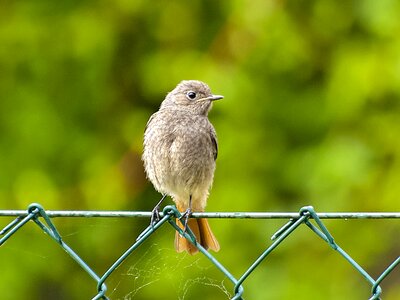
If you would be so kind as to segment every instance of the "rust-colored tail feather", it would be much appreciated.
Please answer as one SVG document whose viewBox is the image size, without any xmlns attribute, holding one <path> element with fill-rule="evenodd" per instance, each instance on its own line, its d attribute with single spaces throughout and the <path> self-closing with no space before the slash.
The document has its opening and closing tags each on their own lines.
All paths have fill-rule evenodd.
<svg viewBox="0 0 400 300">
<path fill-rule="evenodd" d="M 219 251 L 220 247 L 218 242 L 211 230 L 209 225 L 207 219 L 202 218 L 198 219 L 188 219 L 188 226 L 194 234 L 198 243 L 200 243 L 206 250 L 210 249 L 216 252 Z M 198 252 L 198 249 L 190 242 L 186 238 L 182 236 L 176 231 L 175 242 L 175 248 L 177 252 L 181 252 L 186 251 L 192 255 Z M 181 222 L 177 218 L 176 222 L 181 229 L 185 229 Z"/>
</svg>

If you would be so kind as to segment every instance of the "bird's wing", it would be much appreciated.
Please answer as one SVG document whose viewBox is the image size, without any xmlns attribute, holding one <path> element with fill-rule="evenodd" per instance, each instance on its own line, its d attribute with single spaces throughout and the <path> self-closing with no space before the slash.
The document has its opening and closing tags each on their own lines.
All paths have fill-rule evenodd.
<svg viewBox="0 0 400 300">
<path fill-rule="evenodd" d="M 217 138 L 215 130 L 211 130 L 210 135 L 213 147 L 213 152 L 214 160 L 216 160 L 218 155 L 218 145 Z"/>
</svg>

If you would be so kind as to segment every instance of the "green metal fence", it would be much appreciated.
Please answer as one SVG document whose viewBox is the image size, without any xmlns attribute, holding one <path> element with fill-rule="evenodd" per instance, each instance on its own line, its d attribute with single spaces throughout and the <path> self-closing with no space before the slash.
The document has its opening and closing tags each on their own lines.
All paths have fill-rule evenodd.
<svg viewBox="0 0 400 300">
<path fill-rule="evenodd" d="M 321 219 L 400 219 L 400 213 L 396 212 L 390 213 L 316 213 L 313 207 L 307 206 L 300 209 L 299 213 L 273 213 L 237 212 L 193 213 L 192 218 L 213 218 L 286 219 L 290 220 L 272 236 L 272 243 L 252 264 L 239 278 L 234 277 L 225 266 L 220 263 L 215 257 L 204 249 L 201 245 L 196 243 L 193 233 L 189 230 L 185 232 L 175 224 L 175 218 L 179 218 L 181 215 L 174 206 L 167 206 L 163 209 L 161 220 L 152 226 L 147 227 L 124 253 L 114 262 L 104 274 L 99 275 L 68 245 L 64 241 L 51 219 L 58 217 L 143 217 L 150 218 L 151 212 L 105 211 L 46 211 L 40 204 L 32 203 L 26 211 L 20 210 L 0 210 L 0 216 L 16 218 L 0 231 L 0 247 L 22 227 L 32 221 L 61 246 L 95 281 L 97 285 L 97 294 L 91 299 L 107 299 L 107 291 L 106 280 L 129 255 L 164 224 L 168 224 L 194 244 L 204 256 L 208 258 L 234 285 L 234 295 L 231 299 L 241 299 L 244 292 L 244 283 L 252 273 L 267 257 L 273 251 L 291 234 L 301 225 L 305 225 L 345 259 L 371 286 L 371 296 L 369 300 L 380 299 L 382 291 L 380 284 L 396 266 L 400 265 L 400 255 L 375 279 L 369 274 L 335 242 L 333 237 Z"/>
</svg>

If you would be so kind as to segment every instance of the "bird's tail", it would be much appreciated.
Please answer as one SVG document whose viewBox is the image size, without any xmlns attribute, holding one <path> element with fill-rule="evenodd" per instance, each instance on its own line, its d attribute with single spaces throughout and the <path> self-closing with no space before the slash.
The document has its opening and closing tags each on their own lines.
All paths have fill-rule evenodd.
<svg viewBox="0 0 400 300">
<path fill-rule="evenodd" d="M 212 232 L 208 222 L 206 218 L 201 218 L 197 219 L 189 218 L 187 224 L 195 236 L 197 242 L 201 244 L 206 250 L 210 249 L 216 252 L 220 249 L 219 243 Z M 181 236 L 178 232 L 176 232 L 175 239 L 175 248 L 177 252 L 181 252 L 186 251 L 192 255 L 198 252 L 198 249 L 189 241 L 185 237 Z M 176 221 L 177 225 L 183 230 L 184 226 L 178 218 Z"/>
</svg>

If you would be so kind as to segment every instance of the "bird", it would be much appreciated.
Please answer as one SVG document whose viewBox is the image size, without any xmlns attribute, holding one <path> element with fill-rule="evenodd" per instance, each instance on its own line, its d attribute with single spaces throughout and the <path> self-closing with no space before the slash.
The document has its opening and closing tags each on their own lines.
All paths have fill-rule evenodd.
<svg viewBox="0 0 400 300">
<path fill-rule="evenodd" d="M 185 219 L 184 226 L 178 217 L 175 223 L 185 232 L 188 226 L 196 238 L 196 242 L 202 245 L 207 250 L 220 251 L 220 246 L 208 223 L 206 218 L 189 218 L 192 212 L 204 212 L 209 194 L 210 189 L 212 185 L 218 152 L 218 146 L 216 132 L 208 117 L 208 113 L 211 109 L 214 101 L 222 99 L 222 95 L 214 95 L 206 83 L 196 80 L 183 80 L 168 94 L 162 102 L 158 111 L 151 116 L 146 125 L 144 136 L 144 148 L 142 157 L 146 174 L 156 190 L 164 196 L 153 210 L 156 220 L 159 207 L 161 203 L 168 194 L 173 200 L 177 209 Z M 198 249 L 177 231 L 175 235 L 175 248 L 177 252 L 187 251 L 191 255 L 198 253 Z"/>
</svg>

